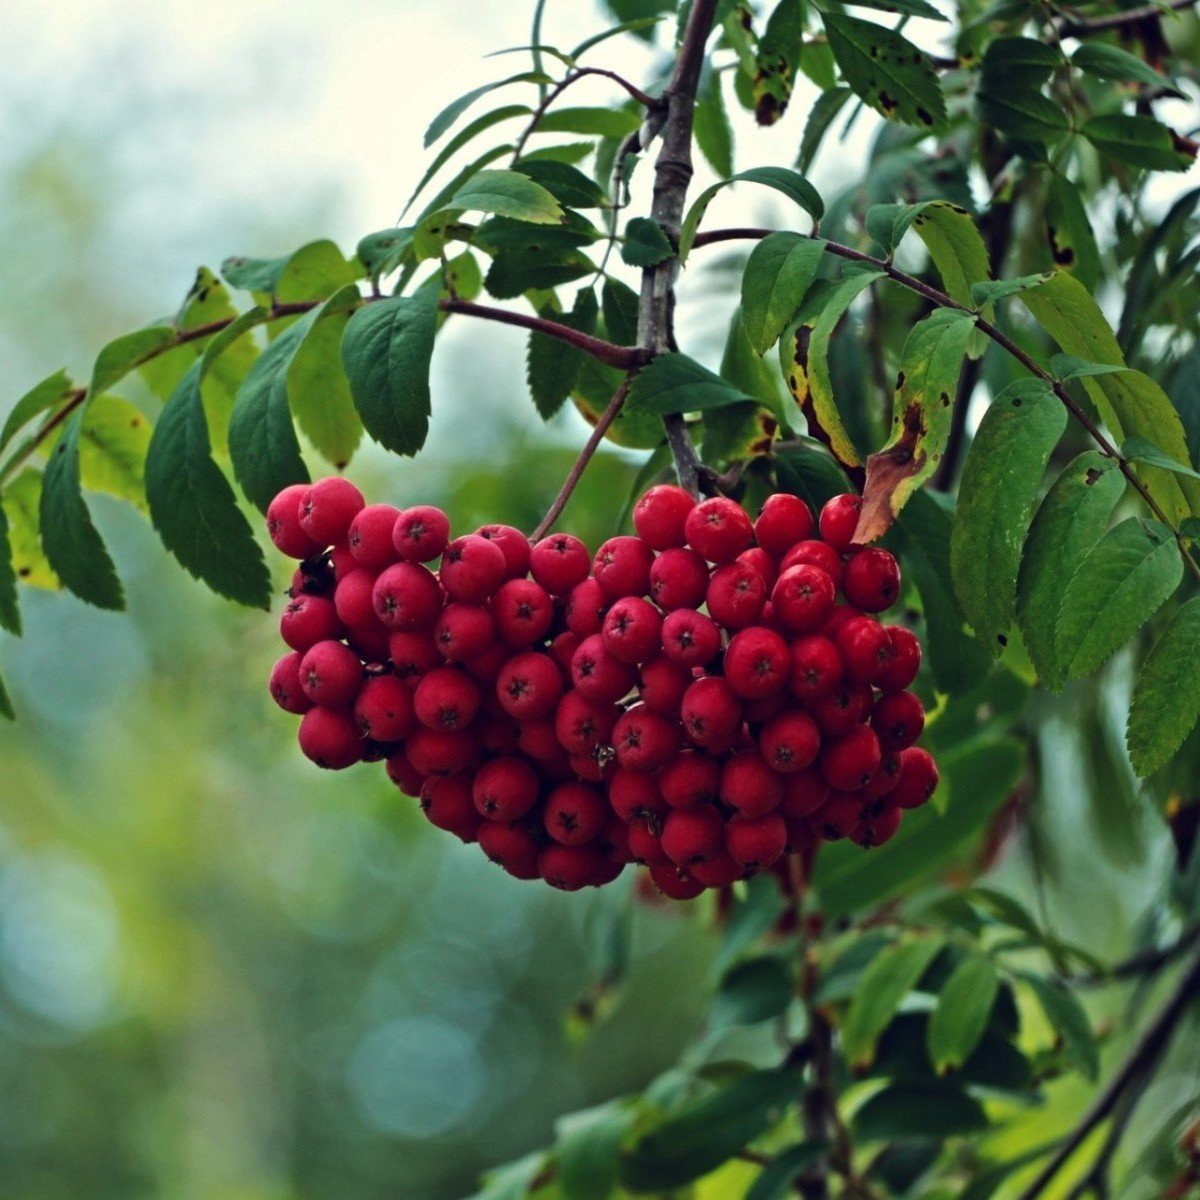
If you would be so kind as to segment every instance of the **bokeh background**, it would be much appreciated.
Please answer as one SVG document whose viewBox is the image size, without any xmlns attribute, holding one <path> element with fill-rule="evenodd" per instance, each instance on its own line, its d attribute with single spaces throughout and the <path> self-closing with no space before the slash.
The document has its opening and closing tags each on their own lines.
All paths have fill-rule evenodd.
<svg viewBox="0 0 1200 1200">
<path fill-rule="evenodd" d="M 0 1194 L 7 1198 L 246 1200 L 329 1197 L 453 1200 L 469 1193 L 480 1170 L 546 1142 L 557 1116 L 637 1086 L 672 1064 L 695 1031 L 706 1001 L 714 937 L 703 916 L 632 903 L 628 886 L 572 897 L 517 883 L 428 825 L 377 769 L 325 776 L 295 754 L 292 722 L 270 704 L 264 681 L 278 650 L 274 620 L 213 599 L 166 556 L 141 513 L 99 496 L 92 505 L 128 586 L 129 614 L 103 614 L 66 595 L 23 589 L 25 640 L 0 638 L 0 664 L 13 692 L 20 724 L 0 728 Z M 201 263 L 215 268 L 227 254 L 277 255 L 324 236 L 350 250 L 363 233 L 393 224 L 422 169 L 421 133 L 432 114 L 469 86 L 520 68 L 484 54 L 529 41 L 527 6 L 429 0 L 250 0 L 67 0 L 49 5 L 0 0 L 9 51 L 0 81 L 0 414 L 31 384 L 62 364 L 82 372 L 105 340 L 175 309 Z M 511 329 L 451 327 L 435 355 L 433 436 L 415 463 L 364 450 L 351 470 L 372 500 L 442 503 L 460 528 L 498 519 L 531 528 L 547 505 L 587 428 L 572 411 L 543 427 L 524 391 L 523 342 Z M 1051 706 L 1037 721 L 1047 781 L 1040 834 L 1053 851 L 1040 900 L 1061 932 L 1107 955 L 1118 951 L 1158 896 L 1172 850 L 1162 824 L 1136 802 L 1134 780 L 1101 763 L 1107 807 L 1095 831 L 1094 790 L 1079 785 L 1085 722 L 1099 722 L 1118 745 L 1128 681 L 1119 670 L 1090 709 Z M 642 456 L 610 450 L 596 460 L 565 521 L 593 543 L 612 532 Z M 685 282 L 683 335 L 692 354 L 715 361 L 734 297 L 719 265 Z M 793 161 L 809 93 L 801 86 L 788 118 L 766 134 L 740 126 L 739 164 Z M 813 179 L 830 196 L 854 179 L 877 126 L 864 112 L 845 145 L 823 153 Z M 612 18 L 587 0 L 549 0 L 545 38 L 570 45 Z M 629 978 L 614 995 L 594 990 L 622 925 L 633 923 Z M 648 47 L 623 38 L 606 59 L 635 79 L 652 79 L 662 64 Z M 732 223 L 770 219 L 772 200 L 732 193 L 717 202 Z M 997 876 L 1020 891 L 1033 885 L 1026 838 L 999 861 Z"/>
</svg>

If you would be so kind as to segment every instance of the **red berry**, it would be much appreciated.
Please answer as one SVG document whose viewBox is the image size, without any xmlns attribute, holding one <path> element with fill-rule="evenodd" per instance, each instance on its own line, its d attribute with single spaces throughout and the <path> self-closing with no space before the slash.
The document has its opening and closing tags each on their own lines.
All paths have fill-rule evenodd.
<svg viewBox="0 0 1200 1200">
<path fill-rule="evenodd" d="M 350 647 L 364 663 L 384 665 L 388 661 L 390 631 L 372 615 L 366 622 L 346 628 L 346 639 Z"/>
<path fill-rule="evenodd" d="M 780 565 L 780 574 L 796 566 L 808 565 L 817 567 L 827 573 L 837 587 L 840 581 L 842 569 L 841 557 L 833 547 L 819 540 L 807 540 L 796 544 L 784 556 Z"/>
<path fill-rule="evenodd" d="M 462 671 L 454 667 L 444 666 L 431 671 L 420 680 L 414 692 L 414 705 L 417 718 L 426 729 L 451 731 L 465 729 L 477 714 L 480 704 L 480 693 L 475 683 Z"/>
<path fill-rule="evenodd" d="M 692 670 L 672 660 L 663 653 L 643 664 L 639 673 L 638 692 L 642 701 L 649 710 L 663 715 L 678 716 L 683 696 L 693 681 Z"/>
<path fill-rule="evenodd" d="M 557 739 L 553 720 L 549 719 L 521 721 L 518 727 L 518 746 L 522 753 L 539 763 L 561 764 L 566 762 L 566 754 Z"/>
<path fill-rule="evenodd" d="M 688 513 L 685 523 L 685 532 L 688 545 L 710 562 L 721 564 L 732 562 L 742 552 L 749 547 L 753 539 L 753 527 L 747 514 L 736 502 L 725 497 L 713 497 L 699 503 Z"/>
<path fill-rule="evenodd" d="M 643 705 L 635 705 L 620 716 L 613 729 L 612 742 L 620 766 L 632 770 L 655 771 L 667 764 L 679 750 L 681 734 L 677 720 L 671 720 L 648 709 Z"/>
<path fill-rule="evenodd" d="M 737 810 L 743 817 L 754 818 L 762 816 L 778 807 L 783 795 L 783 779 L 773 771 L 757 751 L 747 751 L 733 755 L 727 760 L 722 770 L 720 796 L 722 802 Z"/>
<path fill-rule="evenodd" d="M 437 827 L 453 834 L 468 843 L 476 840 L 482 819 L 475 808 L 472 799 L 471 778 L 465 774 L 454 774 L 443 777 L 427 779 L 420 792 L 420 805 L 428 820 Z"/>
<path fill-rule="evenodd" d="M 357 569 L 361 564 L 351 553 L 348 546 L 336 545 L 329 550 L 329 564 L 332 571 L 335 584 L 339 582 L 351 571 Z"/>
<path fill-rule="evenodd" d="M 564 891 L 576 891 L 593 884 L 602 871 L 605 865 L 601 852 L 593 846 L 552 845 L 542 849 L 539 854 L 538 869 L 541 879 L 551 886 Z"/>
<path fill-rule="evenodd" d="M 906 809 L 921 807 L 933 794 L 938 784 L 938 771 L 935 761 L 927 751 L 918 747 L 911 747 L 900 752 L 899 779 L 889 798 L 890 803 Z"/>
<path fill-rule="evenodd" d="M 597 788 L 579 783 L 567 783 L 555 788 L 546 799 L 543 820 L 546 831 L 554 840 L 564 845 L 575 846 L 591 842 L 603 830 L 609 815 L 609 810 Z"/>
<path fill-rule="evenodd" d="M 441 656 L 450 662 L 465 662 L 481 654 L 492 645 L 495 629 L 492 617 L 488 610 L 482 606 L 462 603 L 451 603 L 444 608 L 434 628 L 434 639 Z"/>
<path fill-rule="evenodd" d="M 305 653 L 300 665 L 300 683 L 305 695 L 315 704 L 329 708 L 346 708 L 352 704 L 362 684 L 363 668 L 361 660 L 350 648 L 338 641 L 326 640 L 316 644 Z"/>
<path fill-rule="evenodd" d="M 663 621 L 662 632 L 663 654 L 684 666 L 691 667 L 702 666 L 710 662 L 721 649 L 721 634 L 715 622 L 707 616 L 690 609 L 680 609 L 669 613 Z"/>
<path fill-rule="evenodd" d="M 882 760 L 882 754 L 878 739 L 873 731 L 867 726 L 859 726 L 850 732 L 825 744 L 821 752 L 819 765 L 823 776 L 834 790 L 853 791 L 862 788 L 878 770 Z"/>
<path fill-rule="evenodd" d="M 716 800 L 719 795 L 722 765 L 719 760 L 696 751 L 685 750 L 674 757 L 658 774 L 658 784 L 664 801 L 672 807 L 681 808 L 693 807 Z"/>
<path fill-rule="evenodd" d="M 741 553 L 735 561 L 750 567 L 759 573 L 763 580 L 768 594 L 779 575 L 779 567 L 775 558 L 760 546 L 755 546 Z"/>
<path fill-rule="evenodd" d="M 900 571 L 895 557 L 884 548 L 868 547 L 854 552 L 844 566 L 842 578 L 842 589 L 849 603 L 867 612 L 879 612 L 891 606 L 898 597 L 900 588 Z"/>
<path fill-rule="evenodd" d="M 620 699 L 632 690 L 636 683 L 637 675 L 635 668 L 614 656 L 608 649 L 602 635 L 591 635 L 580 642 L 571 660 L 571 678 L 574 686 L 583 697 L 599 702 L 613 702 Z"/>
<path fill-rule="evenodd" d="M 845 679 L 852 683 L 869 683 L 884 663 L 887 651 L 888 636 L 883 627 L 873 617 L 862 616 L 849 619 L 836 631 L 834 641 L 842 660 Z"/>
<path fill-rule="evenodd" d="M 696 505 L 695 499 L 683 489 L 673 485 L 659 485 L 649 489 L 636 503 L 631 517 L 638 536 L 653 550 L 664 550 L 685 545 L 685 523 L 688 515 Z"/>
<path fill-rule="evenodd" d="M 830 841 L 846 838 L 862 819 L 863 805 L 861 798 L 853 793 L 831 791 L 826 801 L 811 819 L 810 824 L 822 839 Z"/>
<path fill-rule="evenodd" d="M 374 572 L 359 568 L 345 575 L 335 588 L 333 598 L 338 617 L 346 627 L 365 626 L 377 620 L 373 605 L 373 591 L 376 578 Z"/>
<path fill-rule="evenodd" d="M 509 646 L 528 647 L 541 640 L 549 630 L 554 618 L 554 606 L 551 598 L 544 588 L 531 579 L 509 579 L 501 585 L 493 598 L 491 606 L 498 634 Z"/>
<path fill-rule="evenodd" d="M 555 637 L 547 648 L 549 655 L 558 666 L 565 676 L 569 677 L 571 661 L 582 640 L 578 635 L 568 630 Z"/>
<path fill-rule="evenodd" d="M 769 867 L 782 856 L 787 844 L 787 828 L 782 817 L 773 812 L 761 817 L 750 819 L 740 816 L 730 819 L 725 830 L 725 844 L 730 857 L 743 867 L 758 869 Z"/>
<path fill-rule="evenodd" d="M 465 535 L 448 544 L 442 554 L 439 577 L 446 594 L 452 599 L 475 603 L 481 602 L 492 596 L 504 581 L 507 565 L 503 552 L 496 543 L 475 535 Z"/>
<path fill-rule="evenodd" d="M 649 593 L 658 606 L 667 612 L 682 608 L 693 609 L 704 602 L 709 583 L 708 567 L 704 560 L 692 550 L 682 547 L 672 547 L 659 554 L 651 566 L 649 576 Z"/>
<path fill-rule="evenodd" d="M 641 538 L 626 535 L 611 538 L 598 549 L 592 567 L 592 575 L 608 600 L 615 600 L 624 597 L 645 595 L 650 585 L 650 570 L 654 560 L 654 552 Z"/>
<path fill-rule="evenodd" d="M 313 540 L 302 527 L 300 521 L 300 502 L 309 490 L 307 484 L 296 484 L 283 489 L 273 499 L 267 509 L 267 527 L 269 536 L 277 548 L 287 556 L 303 561 L 325 548 Z"/>
<path fill-rule="evenodd" d="M 820 808 L 830 794 L 830 788 L 816 767 L 811 767 L 799 772 L 785 776 L 783 797 L 780 803 L 779 810 L 787 819 L 800 820 L 809 816 Z"/>
<path fill-rule="evenodd" d="M 437 580 L 427 568 L 410 562 L 401 562 L 387 568 L 377 578 L 373 592 L 373 603 L 376 617 L 390 629 L 417 630 L 432 625 L 442 607 L 442 596 Z"/>
<path fill-rule="evenodd" d="M 412 690 L 404 682 L 393 675 L 380 675 L 369 678 L 358 693 L 353 710 L 356 723 L 364 736 L 383 743 L 396 742 L 408 736 L 416 727 Z"/>
<path fill-rule="evenodd" d="M 843 494 L 831 498 L 822 508 L 819 520 L 820 537 L 827 543 L 839 551 L 844 552 L 850 548 L 862 508 L 862 497 L 851 494 Z"/>
<path fill-rule="evenodd" d="M 691 864 L 688 871 L 694 880 L 708 888 L 716 889 L 730 887 L 738 881 L 752 874 L 754 869 L 745 867 L 739 863 L 726 851 L 721 851 L 709 859 Z"/>
<path fill-rule="evenodd" d="M 467 770 L 476 759 L 477 747 L 475 740 L 469 732 L 462 730 L 453 730 L 418 728 L 405 742 L 406 752 L 413 767 L 422 774 L 429 776 L 449 775 Z"/>
<path fill-rule="evenodd" d="M 561 746 L 570 754 L 585 754 L 608 742 L 616 720 L 616 708 L 612 705 L 589 700 L 577 690 L 572 690 L 563 695 L 555 713 L 555 732 Z"/>
<path fill-rule="evenodd" d="M 705 599 L 711 617 L 730 631 L 744 629 L 759 620 L 767 600 L 767 588 L 762 573 L 746 563 L 736 561 L 720 567 L 714 571 L 708 585 Z"/>
<path fill-rule="evenodd" d="M 666 818 L 660 840 L 664 853 L 675 864 L 682 867 L 711 858 L 724 849 L 724 823 L 718 812 L 709 806 L 695 808 L 673 809 Z"/>
<path fill-rule="evenodd" d="M 742 719 L 742 703 L 725 678 L 711 676 L 696 680 L 685 693 L 681 707 L 681 715 L 688 737 L 698 746 L 715 746 L 729 739 L 740 727 Z"/>
<path fill-rule="evenodd" d="M 364 499 L 358 488 L 342 476 L 330 476 L 317 481 L 308 488 L 299 499 L 299 524 L 312 541 L 323 547 L 346 541 L 351 522 L 364 506 Z"/>
<path fill-rule="evenodd" d="M 388 756 L 385 765 L 388 776 L 401 792 L 412 797 L 418 797 L 426 777 L 414 768 L 406 751 L 402 750 Z"/>
<path fill-rule="evenodd" d="M 887 641 L 882 663 L 871 681 L 884 692 L 900 692 L 913 682 L 919 670 L 921 659 L 921 649 L 919 641 L 913 631 L 901 626 L 885 626 Z"/>
<path fill-rule="evenodd" d="M 846 604 L 837 604 L 819 631 L 822 636 L 833 640 L 844 625 L 850 621 L 865 615 L 861 610 Z"/>
<path fill-rule="evenodd" d="M 335 639 L 343 635 L 344 629 L 337 615 L 334 602 L 326 597 L 304 594 L 289 601 L 282 614 L 280 621 L 280 633 L 283 640 L 291 649 L 302 652 L 321 641 Z"/>
<path fill-rule="evenodd" d="M 397 553 L 393 540 L 393 530 L 401 514 L 399 509 L 389 504 L 375 504 L 364 507 L 355 515 L 348 529 L 347 540 L 349 551 L 358 564 L 376 573 L 397 561 Z"/>
<path fill-rule="evenodd" d="M 787 644 L 778 633 L 761 626 L 755 626 L 736 633 L 726 649 L 724 661 L 725 677 L 730 687 L 739 697 L 754 700 L 770 696 L 785 689 L 791 672 L 791 655 Z"/>
<path fill-rule="evenodd" d="M 779 772 L 788 773 L 801 771 L 815 761 L 820 747 L 820 733 L 814 721 L 807 713 L 792 708 L 775 716 L 764 725 L 759 737 L 759 751 L 772 769 Z"/>
<path fill-rule="evenodd" d="M 862 847 L 874 847 L 884 844 L 898 831 L 902 815 L 901 809 L 893 805 L 886 805 L 878 812 L 864 817 L 850 833 L 850 838 Z"/>
<path fill-rule="evenodd" d="M 517 823 L 505 823 L 494 820 L 486 820 L 479 824 L 477 836 L 480 848 L 489 860 L 498 865 L 511 876 L 523 880 L 538 879 L 538 865 L 539 845 L 527 829 Z"/>
<path fill-rule="evenodd" d="M 789 687 L 793 695 L 805 701 L 810 702 L 832 694 L 841 682 L 842 674 L 842 662 L 834 644 L 823 636 L 806 636 L 793 642 L 791 648 L 792 661 Z"/>
<path fill-rule="evenodd" d="M 475 531 L 477 535 L 498 545 L 504 555 L 506 563 L 506 579 L 514 579 L 522 577 L 527 573 L 530 561 L 530 544 L 525 535 L 519 530 L 511 526 L 502 524 L 488 524 Z"/>
<path fill-rule="evenodd" d="M 890 795 L 894 790 L 899 780 L 900 764 L 899 752 L 888 753 L 885 751 L 880 766 L 860 791 L 865 800 L 879 800 Z"/>
<path fill-rule="evenodd" d="M 515 656 L 507 661 L 497 676 L 495 689 L 499 702 L 506 712 L 515 719 L 524 722 L 546 719 L 553 713 L 563 692 L 562 674 L 549 655 L 536 652 L 526 652 Z"/>
<path fill-rule="evenodd" d="M 619 767 L 609 780 L 608 787 L 609 802 L 613 810 L 623 821 L 629 822 L 658 820 L 666 814 L 667 807 L 656 778 L 652 775 Z"/>
<path fill-rule="evenodd" d="M 858 724 L 865 720 L 870 712 L 873 696 L 869 686 L 844 683 L 835 691 L 808 704 L 809 712 L 816 721 L 823 736 L 835 737 L 849 732 Z"/>
<path fill-rule="evenodd" d="M 418 505 L 401 512 L 393 527 L 393 546 L 401 558 L 411 563 L 423 563 L 432 561 L 440 556 L 446 548 L 449 539 L 450 527 L 449 519 L 441 509 L 426 505 Z"/>
<path fill-rule="evenodd" d="M 388 643 L 388 655 L 397 676 L 414 688 L 419 677 L 441 664 L 441 658 L 432 634 L 401 630 L 390 633 Z"/>
<path fill-rule="evenodd" d="M 901 691 L 882 696 L 876 703 L 871 716 L 871 726 L 875 731 L 885 752 L 898 752 L 912 746 L 918 739 L 923 731 L 925 715 L 921 701 L 914 693 Z"/>
<path fill-rule="evenodd" d="M 574 586 L 589 576 L 591 559 L 585 546 L 579 539 L 567 534 L 552 534 L 538 542 L 531 550 L 530 571 L 534 579 L 553 596 L 567 596 Z"/>
<path fill-rule="evenodd" d="M 759 546 L 775 557 L 780 557 L 796 543 L 811 538 L 814 530 L 814 522 L 811 510 L 799 497 L 786 493 L 776 493 L 767 498 L 754 525 L 755 536 Z"/>
<path fill-rule="evenodd" d="M 662 848 L 659 834 L 655 833 L 653 828 L 642 822 L 635 822 L 628 825 L 628 842 L 633 861 L 644 864 L 650 868 L 671 864 Z"/>
<path fill-rule="evenodd" d="M 808 563 L 788 568 L 782 572 L 771 593 L 771 600 L 774 618 L 780 626 L 790 632 L 803 634 L 815 632 L 825 621 L 834 607 L 836 592 L 834 581 L 825 571 Z"/>
<path fill-rule="evenodd" d="M 696 898 L 705 890 L 705 885 L 688 873 L 670 864 L 650 866 L 649 873 L 652 881 L 663 895 L 675 900 L 684 901 Z"/>
<path fill-rule="evenodd" d="M 284 711 L 299 715 L 308 711 L 312 706 L 312 702 L 304 692 L 301 685 L 300 668 L 302 656 L 298 651 L 291 651 L 279 659 L 272 668 L 269 681 L 269 690 L 274 700 Z"/>
<path fill-rule="evenodd" d="M 626 596 L 617 600 L 609 609 L 604 618 L 601 635 L 605 648 L 616 658 L 625 663 L 635 664 L 643 662 L 657 654 L 662 649 L 662 615 L 649 601 L 637 596 Z"/>
<path fill-rule="evenodd" d="M 745 723 L 749 725 L 763 725 L 781 713 L 791 705 L 791 698 L 784 690 L 765 697 L 750 701 L 745 705 L 743 714 Z"/>
<path fill-rule="evenodd" d="M 589 577 L 573 587 L 568 595 L 564 610 L 564 614 L 568 630 L 582 638 L 599 633 L 602 627 L 603 615 L 608 604 L 597 582 Z"/>
<path fill-rule="evenodd" d="M 508 756 L 493 759 L 483 764 L 475 775 L 472 785 L 472 796 L 475 807 L 481 815 L 495 821 L 508 822 L 523 818 L 537 802 L 539 793 L 539 779 L 533 768 L 524 759 Z"/>
<path fill-rule="evenodd" d="M 359 731 L 351 714 L 346 710 L 315 707 L 302 716 L 298 731 L 298 741 L 302 753 L 319 767 L 334 770 L 344 769 L 359 761 L 362 756 L 363 744 Z"/>
</svg>

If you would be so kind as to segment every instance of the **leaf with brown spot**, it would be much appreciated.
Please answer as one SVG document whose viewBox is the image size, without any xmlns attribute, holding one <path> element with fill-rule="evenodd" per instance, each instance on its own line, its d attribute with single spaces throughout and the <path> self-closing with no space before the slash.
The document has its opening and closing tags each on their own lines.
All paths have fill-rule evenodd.
<svg viewBox="0 0 1200 1200">
<path fill-rule="evenodd" d="M 935 470 L 948 439 L 953 406 L 941 403 L 942 394 L 954 397 L 961 368 L 977 316 L 957 309 L 938 309 L 912 329 L 903 348 L 894 402 L 892 438 L 882 450 L 868 458 L 863 507 L 855 535 L 855 541 L 869 544 L 885 534 L 909 497 Z"/>
</svg>

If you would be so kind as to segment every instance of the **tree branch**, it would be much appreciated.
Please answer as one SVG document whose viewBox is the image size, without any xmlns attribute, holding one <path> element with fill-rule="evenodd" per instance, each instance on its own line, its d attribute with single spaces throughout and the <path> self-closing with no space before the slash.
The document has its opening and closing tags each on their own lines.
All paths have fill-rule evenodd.
<svg viewBox="0 0 1200 1200">
<path fill-rule="evenodd" d="M 1151 4 L 1100 17 L 1066 21 L 1057 26 L 1058 37 L 1082 38 L 1097 33 L 1128 26 L 1149 18 L 1162 16 L 1165 12 L 1186 10 L 1194 6 L 1198 0 L 1169 0 L 1163 5 Z"/>
</svg>

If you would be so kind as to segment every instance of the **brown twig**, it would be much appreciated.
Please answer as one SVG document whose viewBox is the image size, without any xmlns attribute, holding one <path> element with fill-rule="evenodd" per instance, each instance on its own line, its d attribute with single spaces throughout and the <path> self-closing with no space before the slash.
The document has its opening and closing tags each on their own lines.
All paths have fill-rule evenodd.
<svg viewBox="0 0 1200 1200">
<path fill-rule="evenodd" d="M 1056 28 L 1059 37 L 1081 38 L 1094 34 L 1135 24 L 1145 19 L 1161 16 L 1166 12 L 1186 10 L 1194 6 L 1198 0 L 1169 0 L 1163 5 L 1149 4 L 1139 8 L 1126 10 L 1100 17 L 1065 21 Z"/>
</svg>

